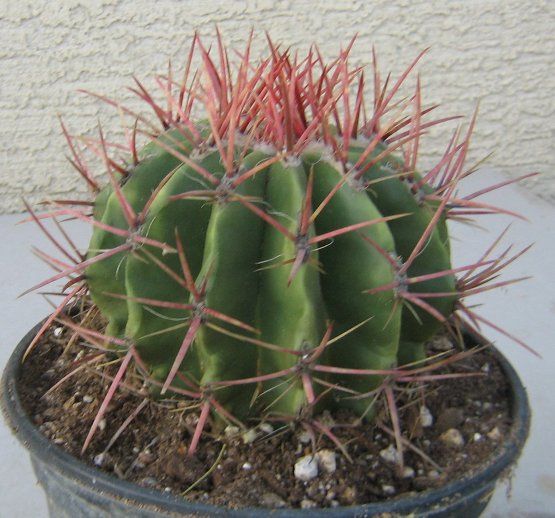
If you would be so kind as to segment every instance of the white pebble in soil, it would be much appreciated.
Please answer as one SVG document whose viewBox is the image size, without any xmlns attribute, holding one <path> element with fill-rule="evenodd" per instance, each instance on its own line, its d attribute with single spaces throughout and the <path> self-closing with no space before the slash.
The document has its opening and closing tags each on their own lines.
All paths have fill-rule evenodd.
<svg viewBox="0 0 555 518">
<path fill-rule="evenodd" d="M 393 464 L 399 464 L 401 460 L 398 452 L 394 445 L 390 444 L 387 448 L 380 450 L 380 457 L 387 462 Z"/>
<path fill-rule="evenodd" d="M 255 441 L 258 436 L 258 434 L 256 430 L 255 429 L 251 429 L 247 431 L 242 435 L 243 444 L 250 444 Z"/>
<path fill-rule="evenodd" d="M 307 432 L 305 431 L 303 431 L 298 434 L 298 440 L 299 440 L 301 444 L 306 444 L 310 443 L 311 439 L 311 435 Z"/>
<path fill-rule="evenodd" d="M 496 425 L 491 431 L 487 433 L 488 438 L 489 438 L 492 440 L 497 441 L 501 439 L 501 433 L 498 427 Z"/>
<path fill-rule="evenodd" d="M 394 486 L 385 484 L 383 486 L 382 484 L 382 489 L 383 493 L 387 495 L 391 495 L 395 494 L 396 490 Z"/>
<path fill-rule="evenodd" d="M 282 508 L 287 506 L 286 502 L 282 498 L 277 495 L 273 493 L 264 493 L 261 499 L 261 503 L 263 507 L 274 508 Z"/>
<path fill-rule="evenodd" d="M 455 428 L 451 428 L 446 431 L 440 436 L 440 440 L 445 444 L 451 447 L 456 448 L 462 448 L 465 442 L 463 436 L 459 430 Z"/>
<path fill-rule="evenodd" d="M 295 479 L 296 478 L 302 481 L 310 481 L 318 476 L 318 462 L 315 455 L 308 455 L 301 458 L 295 463 L 294 470 Z"/>
<path fill-rule="evenodd" d="M 328 449 L 324 449 L 316 452 L 317 461 L 320 468 L 325 472 L 329 474 L 334 473 L 337 467 L 336 460 L 336 453 L 332 450 Z"/>
<path fill-rule="evenodd" d="M 104 462 L 105 458 L 105 454 L 103 453 L 99 453 L 101 454 L 96 455 L 93 460 L 95 465 L 98 466 L 102 466 Z"/>
<path fill-rule="evenodd" d="M 421 406 L 420 409 L 419 413 L 419 417 L 420 423 L 423 428 L 426 428 L 432 426 L 433 422 L 433 417 L 429 409 L 425 406 Z"/>
<path fill-rule="evenodd" d="M 234 436 L 238 434 L 240 431 L 239 427 L 231 425 L 228 425 L 224 430 L 224 435 L 229 438 Z"/>
<path fill-rule="evenodd" d="M 313 501 L 309 499 L 303 499 L 300 505 L 301 509 L 309 509 L 317 507 L 317 504 Z"/>
<path fill-rule="evenodd" d="M 413 478 L 415 475 L 415 471 L 412 467 L 408 466 L 405 466 L 403 470 L 402 477 L 403 478 Z"/>
<path fill-rule="evenodd" d="M 269 434 L 273 432 L 274 430 L 273 426 L 271 424 L 262 422 L 264 423 L 260 423 L 259 426 L 260 431 L 266 434 Z"/>
</svg>

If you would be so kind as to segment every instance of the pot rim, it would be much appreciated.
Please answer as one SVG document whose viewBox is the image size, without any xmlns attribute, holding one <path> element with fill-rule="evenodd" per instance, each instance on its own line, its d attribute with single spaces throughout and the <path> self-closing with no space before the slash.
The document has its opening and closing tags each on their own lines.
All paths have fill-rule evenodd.
<svg viewBox="0 0 555 518">
<path fill-rule="evenodd" d="M 531 414 L 526 390 L 514 368 L 498 349 L 491 345 L 491 350 L 499 362 L 511 388 L 511 400 L 510 412 L 513 419 L 512 428 L 503 448 L 484 469 L 467 475 L 441 487 L 406 497 L 400 496 L 386 501 L 347 507 L 304 509 L 285 508 L 276 510 L 264 508 L 242 508 L 238 510 L 188 501 L 178 496 L 138 485 L 121 479 L 88 465 L 53 443 L 41 433 L 24 410 L 17 389 L 17 383 L 23 364 L 21 360 L 26 349 L 40 328 L 42 321 L 25 335 L 12 353 L 4 370 L 0 387 L 0 405 L 8 425 L 19 441 L 31 454 L 75 481 L 96 491 L 112 495 L 117 499 L 124 499 L 142 506 L 152 507 L 171 513 L 204 513 L 211 516 L 224 513 L 228 516 L 250 517 L 271 515 L 277 517 L 293 516 L 306 517 L 315 516 L 340 517 L 348 509 L 349 515 L 371 516 L 386 512 L 393 513 L 409 512 L 422 508 L 429 508 L 450 500 L 453 496 L 473 493 L 488 483 L 492 483 L 518 459 L 529 432 Z M 466 330 L 465 337 L 480 345 L 488 344 L 483 338 Z"/>
</svg>

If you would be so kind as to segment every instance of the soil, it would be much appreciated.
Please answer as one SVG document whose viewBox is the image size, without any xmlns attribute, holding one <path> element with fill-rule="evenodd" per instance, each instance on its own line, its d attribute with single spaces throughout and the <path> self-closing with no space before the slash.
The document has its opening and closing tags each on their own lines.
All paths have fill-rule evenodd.
<svg viewBox="0 0 555 518">
<path fill-rule="evenodd" d="M 229 426 L 224 433 L 205 434 L 194 457 L 187 456 L 187 449 L 198 418 L 198 409 L 191 409 L 182 401 L 153 401 L 145 398 L 145 390 L 138 380 L 126 379 L 126 386 L 117 392 L 88 450 L 81 456 L 82 446 L 117 365 L 85 365 L 78 373 L 45 395 L 51 387 L 83 361 L 83 348 L 68 329 L 59 327 L 48 332 L 25 363 L 20 388 L 24 405 L 41 432 L 62 448 L 91 465 L 129 481 L 163 491 L 186 495 L 188 500 L 236 508 L 255 506 L 268 507 L 330 507 L 374 502 L 436 487 L 477 470 L 500 452 L 503 439 L 511 427 L 507 383 L 497 362 L 488 349 L 483 349 L 433 374 L 478 373 L 471 377 L 461 377 L 400 386 L 395 393 L 403 436 L 404 466 L 400 468 L 395 438 L 387 407 L 381 403 L 374 424 L 360 423 L 349 413 L 325 414 L 318 418 L 330 427 L 343 446 L 343 452 L 325 435 L 318 432 L 311 437 L 300 424 L 271 422 L 250 423 L 250 432 Z M 320 461 L 319 475 L 305 482 L 295 477 L 295 464 L 304 456 L 315 454 Z M 431 355 L 457 349 L 445 335 L 441 335 L 428 345 Z M 326 472 L 322 455 L 336 459 L 335 471 Z M 128 425 L 116 434 L 124 422 L 136 413 Z"/>
</svg>

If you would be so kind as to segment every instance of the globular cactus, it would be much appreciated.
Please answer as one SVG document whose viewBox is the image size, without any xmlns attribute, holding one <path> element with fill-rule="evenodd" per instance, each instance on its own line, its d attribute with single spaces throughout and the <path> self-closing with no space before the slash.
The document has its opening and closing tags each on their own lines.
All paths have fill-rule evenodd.
<svg viewBox="0 0 555 518">
<path fill-rule="evenodd" d="M 162 128 L 111 100 L 105 100 L 136 119 L 133 131 L 127 131 L 129 153 L 122 162 L 108 154 L 111 147 L 104 138 L 84 140 L 104 161 L 110 181 L 100 189 L 64 126 L 75 165 L 95 193 L 92 214 L 61 201 L 46 217 L 70 216 L 89 221 L 94 228 L 88 251 L 74 266 L 57 265 L 60 272 L 39 286 L 70 275 L 67 296 L 47 324 L 62 314 L 69 300 L 87 292 L 107 323 L 106 331 L 94 331 L 64 320 L 86 339 L 115 350 L 122 363 L 89 435 L 88 443 L 114 392 L 132 362 L 159 395 L 178 395 L 199 401 L 199 434 L 211 411 L 225 422 L 270 414 L 286 419 L 307 417 L 321 409 L 348 408 L 360 416 L 370 417 L 377 390 L 395 373 L 404 372 L 406 377 L 425 360 L 424 344 L 460 308 L 473 320 L 475 313 L 461 304 L 462 296 L 481 290 L 482 283 L 494 277 L 506 257 L 493 261 L 484 256 L 477 264 L 452 269 L 446 219 L 486 211 L 502 211 L 456 195 L 457 182 L 470 172 L 464 166 L 474 119 L 464 137 L 458 129 L 437 165 L 420 174 L 416 168 L 420 139 L 426 129 L 450 119 L 424 121 L 430 109 L 422 106 L 419 80 L 413 95 L 397 102 L 393 98 L 422 55 L 418 56 L 396 83 L 382 84 L 374 66 L 374 104 L 370 115 L 364 105 L 364 72 L 348 67 L 349 48 L 328 64 L 314 47 L 303 60 L 270 44 L 270 57 L 253 64 L 247 47 L 234 76 L 220 38 L 218 65 L 196 37 L 181 84 L 174 82 L 172 71 L 157 80 L 166 99 L 158 104 L 139 81 L 134 91 L 153 108 Z M 202 62 L 202 73 L 190 77 L 189 69 L 196 48 Z M 151 141 L 137 152 L 136 138 L 147 135 Z M 203 106 L 203 118 L 193 118 L 197 103 Z"/>
</svg>

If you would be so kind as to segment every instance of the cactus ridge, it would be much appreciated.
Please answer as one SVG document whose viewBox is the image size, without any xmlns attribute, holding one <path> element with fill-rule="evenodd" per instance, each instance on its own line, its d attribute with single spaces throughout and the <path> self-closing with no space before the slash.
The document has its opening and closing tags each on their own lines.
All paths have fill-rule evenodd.
<svg viewBox="0 0 555 518">
<path fill-rule="evenodd" d="M 189 450 L 193 453 L 211 410 L 217 422 L 244 422 L 246 418 L 271 414 L 286 419 L 309 419 L 321 409 L 348 408 L 362 417 L 371 418 L 376 397 L 397 380 L 414 381 L 425 364 L 424 344 L 449 320 L 455 328 L 464 316 L 476 323 L 481 318 L 463 304 L 462 297 L 487 289 L 499 270 L 517 257 L 506 253 L 491 260 L 492 248 L 476 264 L 452 268 L 447 221 L 488 212 L 510 212 L 457 194 L 457 183 L 471 172 L 464 166 L 475 117 L 463 137 L 458 128 L 438 163 L 423 174 L 416 171 L 420 140 L 426 129 L 453 119 L 424 120 L 432 109 L 421 106 L 420 81 L 409 100 L 394 100 L 422 53 L 409 66 L 395 83 L 382 83 L 374 55 L 374 104 L 369 116 L 364 105 L 364 73 L 350 67 L 347 60 L 352 43 L 328 64 L 314 46 L 303 61 L 270 43 L 270 57 L 254 64 L 250 59 L 250 41 L 233 76 L 224 45 L 218 35 L 218 62 L 195 36 L 182 84 L 174 81 L 172 70 L 157 79 L 167 103 L 158 103 L 139 81 L 134 92 L 152 107 L 160 126 L 107 98 L 97 96 L 136 120 L 132 131 L 126 130 L 129 152 L 123 162 L 111 156 L 101 130 L 99 140 L 84 140 L 103 161 L 110 181 L 101 189 L 63 123 L 62 127 L 73 154 L 73 163 L 94 194 L 89 214 L 74 200 L 60 202 L 45 216 L 30 215 L 42 227 L 41 219 L 69 216 L 91 222 L 93 230 L 88 251 L 68 265 L 43 254 L 44 259 L 57 266 L 58 273 L 34 288 L 68 277 L 70 291 L 53 314 L 86 339 L 121 355 L 122 364 L 83 448 L 88 445 L 111 397 L 132 363 L 158 395 L 190 397 L 200 405 L 200 419 Z M 104 332 L 92 331 L 64 316 L 68 302 L 87 293 L 107 323 Z M 189 78 L 194 53 L 200 56 L 202 72 Z M 196 104 L 201 104 L 207 119 L 194 119 Z M 142 137 L 150 141 L 139 150 L 136 141 Z M 317 421 L 311 421 L 317 428 L 331 434 Z"/>
</svg>

